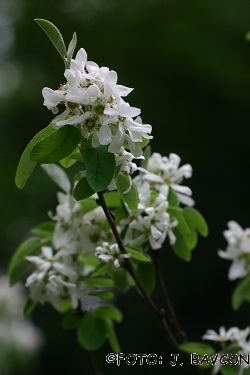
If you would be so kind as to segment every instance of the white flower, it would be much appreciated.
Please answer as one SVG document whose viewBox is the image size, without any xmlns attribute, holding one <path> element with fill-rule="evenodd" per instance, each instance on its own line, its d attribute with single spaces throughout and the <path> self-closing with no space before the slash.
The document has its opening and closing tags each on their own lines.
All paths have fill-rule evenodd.
<svg viewBox="0 0 250 375">
<path fill-rule="evenodd" d="M 250 229 L 246 228 L 244 231 L 239 224 L 234 221 L 230 221 L 228 224 L 229 229 L 223 232 L 223 234 L 228 243 L 225 251 L 218 250 L 218 255 L 222 258 L 227 259 L 233 261 L 229 269 L 228 277 L 230 280 L 234 280 L 238 278 L 243 278 L 249 272 L 250 268 Z"/>
<path fill-rule="evenodd" d="M 148 181 L 152 184 L 154 184 L 155 189 L 161 192 L 168 197 L 169 189 L 170 187 L 178 197 L 181 203 L 190 206 L 194 206 L 194 201 L 191 197 L 192 193 L 190 187 L 178 185 L 183 181 L 184 178 L 190 178 L 192 175 L 192 168 L 190 164 L 186 164 L 179 168 L 179 166 L 181 159 L 177 154 L 171 153 L 168 158 L 165 156 L 162 157 L 159 153 L 153 153 L 148 162 L 147 169 L 150 173 L 145 175 L 143 178 Z"/>
<path fill-rule="evenodd" d="M 113 262 L 116 268 L 120 267 L 125 258 L 128 258 L 132 255 L 128 253 L 122 254 L 117 243 L 110 245 L 106 242 L 103 242 L 101 246 L 96 247 L 96 250 L 95 255 L 100 259 L 105 262 Z"/>
<path fill-rule="evenodd" d="M 53 126 L 57 129 L 62 126 L 67 125 L 80 125 L 83 138 L 87 138 L 92 135 L 92 144 L 94 148 L 100 145 L 109 145 L 109 152 L 114 153 L 118 153 L 126 140 L 128 146 L 135 157 L 142 155 L 142 149 L 137 143 L 143 141 L 143 138 L 151 139 L 150 134 L 152 129 L 151 125 L 143 124 L 137 120 L 132 119 L 140 114 L 140 109 L 132 107 L 121 98 L 126 97 L 133 89 L 117 84 L 117 73 L 105 67 L 100 68 L 96 63 L 87 61 L 87 55 L 85 50 L 81 48 L 78 52 L 75 59 L 72 59 L 70 69 L 66 69 L 65 73 L 66 83 L 60 86 L 59 90 L 53 90 L 47 87 L 43 89 L 44 104 L 54 113 L 58 112 L 57 104 L 64 104 L 66 108 L 64 112 L 52 121 Z"/>
<path fill-rule="evenodd" d="M 224 326 L 223 326 L 219 328 L 219 334 L 215 333 L 217 332 L 213 330 L 207 330 L 206 335 L 205 333 L 202 337 L 203 340 L 209 340 L 221 342 L 225 342 L 229 340 L 231 341 L 234 339 L 236 330 L 237 327 L 234 327 L 230 328 L 227 332 Z"/>
</svg>

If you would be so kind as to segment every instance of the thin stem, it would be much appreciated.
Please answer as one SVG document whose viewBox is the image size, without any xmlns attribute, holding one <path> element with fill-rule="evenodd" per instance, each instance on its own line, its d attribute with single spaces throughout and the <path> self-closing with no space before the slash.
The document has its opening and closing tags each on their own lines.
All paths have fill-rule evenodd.
<svg viewBox="0 0 250 375">
<path fill-rule="evenodd" d="M 164 309 L 159 310 L 146 290 L 139 277 L 132 263 L 129 259 L 125 259 L 124 264 L 124 268 L 126 268 L 135 281 L 138 287 L 146 300 L 150 306 L 154 313 L 158 318 L 165 332 L 170 339 L 174 347 L 179 351 L 180 351 L 178 343 L 171 331 L 171 330 L 165 318 L 165 313 Z M 122 253 L 127 253 L 117 229 L 114 218 L 107 206 L 102 192 L 98 192 L 99 202 L 103 209 L 114 235 L 119 248 Z"/>
<path fill-rule="evenodd" d="M 95 356 L 93 351 L 87 351 L 87 352 L 91 366 L 92 370 L 94 375 L 102 375 L 104 374 L 100 372 Z"/>
<path fill-rule="evenodd" d="M 171 301 L 162 275 L 160 264 L 160 251 L 158 250 L 153 250 L 154 261 L 157 279 L 158 282 L 167 306 L 167 308 L 174 324 L 177 331 L 180 339 L 183 343 L 187 341 L 186 336 L 186 334 L 183 329 L 182 329 L 177 317 Z"/>
</svg>

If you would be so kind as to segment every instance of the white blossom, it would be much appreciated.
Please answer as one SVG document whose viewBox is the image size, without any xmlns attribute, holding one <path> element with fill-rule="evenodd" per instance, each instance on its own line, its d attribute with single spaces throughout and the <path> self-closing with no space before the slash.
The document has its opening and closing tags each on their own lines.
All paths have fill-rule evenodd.
<svg viewBox="0 0 250 375">
<path fill-rule="evenodd" d="M 103 242 L 101 246 L 96 247 L 96 251 L 95 254 L 98 258 L 107 263 L 112 262 L 116 268 L 120 267 L 125 258 L 128 258 L 132 255 L 129 253 L 121 253 L 121 252 L 117 243 L 112 244 L 106 243 L 108 242 Z"/>
<path fill-rule="evenodd" d="M 232 260 L 232 263 L 229 269 L 228 277 L 230 280 L 234 280 L 238 278 L 242 278 L 247 275 L 250 269 L 250 227 L 243 230 L 239 224 L 234 221 L 230 221 L 228 224 L 229 229 L 223 232 L 223 234 L 228 243 L 225 251 L 218 250 L 218 255 L 222 258 Z"/>
</svg>

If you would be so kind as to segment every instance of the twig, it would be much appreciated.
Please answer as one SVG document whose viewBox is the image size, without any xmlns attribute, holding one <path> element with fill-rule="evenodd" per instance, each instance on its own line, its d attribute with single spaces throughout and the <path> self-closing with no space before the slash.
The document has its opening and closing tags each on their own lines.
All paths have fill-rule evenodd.
<svg viewBox="0 0 250 375">
<path fill-rule="evenodd" d="M 138 287 L 146 300 L 150 306 L 154 313 L 158 318 L 165 332 L 172 343 L 176 350 L 180 351 L 179 345 L 172 332 L 165 318 L 165 312 L 163 308 L 159 310 L 146 290 L 139 277 L 132 263 L 129 259 L 125 259 L 124 264 L 124 268 L 126 268 L 135 281 Z M 123 254 L 127 252 L 124 246 L 119 233 L 118 232 L 114 219 L 109 210 L 107 206 L 102 192 L 98 192 L 99 202 L 103 209 L 116 240 L 120 250 Z"/>
<path fill-rule="evenodd" d="M 94 375 L 103 375 L 105 374 L 101 373 L 97 364 L 97 362 L 93 351 L 87 351 L 87 352 L 91 366 Z"/>
<path fill-rule="evenodd" d="M 167 308 L 175 326 L 178 333 L 179 337 L 182 342 L 186 342 L 187 341 L 186 336 L 186 334 L 183 329 L 182 329 L 175 312 L 171 301 L 162 275 L 160 264 L 159 259 L 160 261 L 160 250 L 152 250 L 153 252 L 154 261 L 157 279 L 158 282 L 166 303 L 167 307 Z"/>
</svg>

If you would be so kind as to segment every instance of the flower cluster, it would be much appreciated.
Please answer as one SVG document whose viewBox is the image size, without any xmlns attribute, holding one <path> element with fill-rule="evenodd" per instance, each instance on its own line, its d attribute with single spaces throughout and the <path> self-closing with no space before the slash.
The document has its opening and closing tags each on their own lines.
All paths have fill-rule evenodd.
<svg viewBox="0 0 250 375">
<path fill-rule="evenodd" d="M 150 133 L 152 129 L 151 125 L 141 123 L 141 120 L 136 118 L 140 113 L 140 109 L 131 106 L 121 98 L 127 96 L 133 89 L 117 84 L 117 73 L 106 67 L 100 67 L 95 63 L 91 61 L 87 61 L 87 54 L 82 47 L 78 52 L 75 59 L 72 59 L 70 69 L 66 69 L 64 75 L 67 81 L 56 90 L 45 87 L 42 91 L 44 99 L 44 105 L 51 109 L 53 113 L 58 113 L 57 105 L 64 104 L 66 108 L 64 112 L 52 121 L 55 129 L 65 125 L 80 125 L 82 135 L 86 138 L 92 136 L 92 144 L 94 148 L 100 145 L 109 145 L 109 152 L 118 154 L 125 141 L 128 148 L 135 157 L 142 155 L 142 150 L 138 143 L 143 141 L 143 139 L 151 139 Z"/>
<path fill-rule="evenodd" d="M 130 257 L 131 255 L 128 253 L 122 254 L 117 243 L 110 245 L 106 242 L 103 242 L 101 246 L 96 247 L 96 250 L 95 255 L 100 259 L 105 262 L 113 262 L 115 267 L 119 268 L 121 264 L 124 260 L 125 259 Z"/>
<path fill-rule="evenodd" d="M 149 241 L 151 248 L 155 250 L 161 248 L 168 234 L 171 245 L 175 243 L 176 239 L 172 229 L 178 225 L 178 221 L 167 212 L 169 205 L 168 197 L 170 188 L 179 199 L 181 203 L 188 205 L 193 205 L 195 201 L 189 196 L 192 194 L 191 189 L 186 186 L 178 185 L 183 181 L 183 177 L 188 178 L 192 176 L 192 167 L 188 164 L 179 168 L 180 160 L 179 156 L 175 154 L 170 154 L 169 158 L 162 156 L 158 153 L 153 153 L 149 159 L 147 165 L 146 173 L 136 176 L 133 180 L 137 187 L 139 196 L 139 203 L 137 213 L 133 213 L 128 209 L 129 217 L 118 224 L 123 228 L 127 225 L 127 229 L 124 241 L 126 245 L 140 245 Z"/>
<path fill-rule="evenodd" d="M 58 310 L 61 310 L 63 300 L 70 299 L 72 308 L 77 308 L 79 300 L 90 291 L 87 284 L 84 280 L 86 275 L 91 271 L 84 263 L 81 259 L 81 255 L 93 254 L 97 245 L 105 241 L 113 241 L 112 233 L 108 230 L 103 229 L 105 218 L 101 207 L 92 208 L 96 201 L 92 199 L 91 210 L 85 213 L 86 207 L 83 207 L 69 194 L 58 193 L 59 204 L 56 208 L 56 215 L 53 216 L 50 211 L 49 216 L 56 222 L 52 238 L 52 246 L 42 246 L 40 256 L 28 256 L 25 258 L 34 265 L 34 272 L 26 279 L 26 285 L 30 290 L 30 296 L 33 301 L 42 303 L 49 302 Z"/>
<path fill-rule="evenodd" d="M 234 280 L 238 278 L 242 278 L 247 275 L 250 269 L 250 227 L 243 230 L 239 224 L 234 221 L 230 221 L 228 224 L 229 229 L 224 231 L 223 234 L 228 243 L 225 251 L 219 250 L 218 255 L 222 258 L 232 260 L 232 263 L 229 269 L 228 277 L 230 280 Z"/>
<path fill-rule="evenodd" d="M 190 188 L 186 186 L 180 186 L 180 184 L 184 178 L 190 178 L 192 175 L 192 168 L 190 164 L 186 164 L 178 168 L 181 160 L 178 154 L 170 153 L 169 157 L 162 156 L 158 153 L 153 153 L 149 160 L 147 165 L 147 169 L 150 173 L 145 175 L 144 179 L 150 182 L 151 186 L 153 186 L 158 191 L 162 193 L 167 197 L 169 193 L 169 189 L 172 189 L 179 199 L 182 204 L 189 206 L 193 206 L 195 201 L 191 198 L 192 192 Z"/>
<path fill-rule="evenodd" d="M 210 340 L 222 343 L 223 350 L 218 353 L 218 358 L 222 356 L 224 352 L 230 352 L 230 345 L 233 349 L 234 347 L 233 352 L 235 355 L 238 354 L 246 355 L 250 353 L 250 340 L 246 340 L 250 332 L 250 326 L 241 331 L 238 327 L 231 327 L 227 332 L 224 326 L 219 328 L 219 334 L 213 330 L 207 330 L 206 334 L 201 337 L 205 340 Z M 216 374 L 219 370 L 220 366 L 220 362 L 221 361 L 217 360 L 213 370 L 213 374 Z M 240 370 L 239 375 L 243 373 L 244 369 L 249 367 L 249 365 L 243 362 Z M 230 342 L 226 349 L 225 345 L 226 342 Z"/>
</svg>

